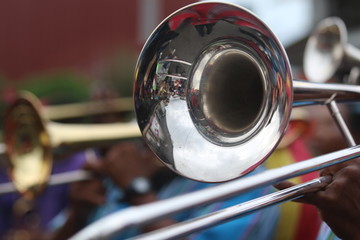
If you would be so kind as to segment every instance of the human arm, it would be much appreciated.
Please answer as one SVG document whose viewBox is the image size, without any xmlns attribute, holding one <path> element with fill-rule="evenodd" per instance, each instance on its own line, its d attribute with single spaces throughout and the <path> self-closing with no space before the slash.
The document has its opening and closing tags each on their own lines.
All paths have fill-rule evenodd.
<svg viewBox="0 0 360 240">
<path fill-rule="evenodd" d="M 360 239 L 360 159 L 355 159 L 347 162 L 330 167 L 325 169 L 320 172 L 320 176 L 332 176 L 332 182 L 320 191 L 314 193 L 310 193 L 299 199 L 298 202 L 307 203 L 316 206 L 322 219 L 340 239 Z M 293 184 L 288 182 L 284 182 L 275 186 L 281 189 L 289 187 Z"/>
<path fill-rule="evenodd" d="M 164 168 L 159 162 L 155 155 L 145 146 L 143 142 L 137 141 L 135 142 L 123 142 L 111 147 L 103 157 L 102 161 L 106 175 L 113 181 L 115 185 L 121 189 L 125 194 L 124 198 L 121 200 L 126 202 L 130 205 L 140 205 L 157 201 L 159 200 L 157 194 L 159 188 L 155 183 L 153 179 L 161 177 L 161 180 L 165 181 L 165 177 L 159 174 L 170 171 L 170 170 Z M 143 193 L 138 193 L 130 194 L 127 190 L 138 178 L 146 180 L 150 183 L 151 187 Z M 172 219 L 167 219 L 155 222 L 148 226 L 142 229 L 145 233 L 146 232 L 167 226 L 173 223 Z M 166 184 L 164 181 L 162 184 Z"/>
<path fill-rule="evenodd" d="M 97 175 L 100 171 L 101 167 L 99 163 L 93 162 L 95 163 L 88 163 L 84 168 L 94 173 L 94 177 L 93 179 L 77 182 L 72 183 L 69 188 L 69 205 L 66 210 L 66 215 L 67 219 L 63 225 L 53 233 L 50 235 L 50 239 L 54 240 L 58 240 L 67 239 L 74 234 L 84 227 L 87 223 L 90 215 L 95 208 L 101 205 L 105 202 L 105 190 L 102 183 L 102 178 Z"/>
</svg>

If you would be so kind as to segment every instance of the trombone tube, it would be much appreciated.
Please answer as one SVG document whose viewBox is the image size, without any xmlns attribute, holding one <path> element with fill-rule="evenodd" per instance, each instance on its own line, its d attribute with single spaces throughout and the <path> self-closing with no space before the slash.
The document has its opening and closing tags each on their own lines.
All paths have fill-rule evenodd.
<svg viewBox="0 0 360 240">
<path fill-rule="evenodd" d="M 338 151 L 316 157 L 305 161 L 299 162 L 279 168 L 270 170 L 251 176 L 231 181 L 220 185 L 195 192 L 182 195 L 172 198 L 144 205 L 131 207 L 124 210 L 109 215 L 101 219 L 85 228 L 71 238 L 73 240 L 98 239 L 107 238 L 131 226 L 139 225 L 143 225 L 187 209 L 209 203 L 222 200 L 249 190 L 281 181 L 304 174 L 334 165 L 360 156 L 360 145 L 343 149 Z"/>
<path fill-rule="evenodd" d="M 301 197 L 304 193 L 317 191 L 326 186 L 331 180 L 331 176 L 324 176 L 307 182 L 279 191 L 248 201 L 224 209 L 182 222 L 164 228 L 140 235 L 134 238 L 138 240 L 165 239 L 170 239 L 183 237 L 188 235 L 231 220 L 239 217 L 270 206 L 278 204 L 282 202 L 295 199 Z"/>
<path fill-rule="evenodd" d="M 327 104 L 329 101 L 334 100 L 337 102 L 344 102 L 359 101 L 360 97 L 360 86 L 348 85 L 344 84 L 322 83 L 317 83 L 297 80 L 293 80 L 293 90 L 294 94 L 293 107 L 305 106 L 312 105 L 323 104 Z"/>
<path fill-rule="evenodd" d="M 118 123 L 94 124 L 66 124 L 54 122 L 47 122 L 47 129 L 51 138 L 51 145 L 53 148 L 64 145 L 66 146 L 71 145 L 81 144 L 83 145 L 91 143 L 97 143 L 122 139 L 128 139 L 141 137 L 141 133 L 138 126 L 136 122 Z"/>
<path fill-rule="evenodd" d="M 17 192 L 17 190 L 15 188 L 14 184 L 11 182 L 7 182 L 5 183 L 1 183 L 0 186 L 0 195 L 4 194 Z"/>
<path fill-rule="evenodd" d="M 133 111 L 133 105 L 132 98 L 128 97 L 130 98 L 125 98 L 111 99 L 100 101 L 94 101 L 83 103 L 76 103 L 56 105 L 48 106 L 44 106 L 42 110 L 44 115 L 46 119 L 57 120 L 72 118 L 82 117 L 92 115 L 103 114 L 107 113 L 122 112 Z"/>
<path fill-rule="evenodd" d="M 78 181 L 89 180 L 93 178 L 93 176 L 89 171 L 81 170 L 73 170 L 75 171 L 64 172 L 51 175 L 47 184 L 49 186 L 53 186 L 57 185 L 70 183 Z M 6 182 L 8 183 L 4 183 L 0 184 L 0 195 L 5 194 L 11 193 L 18 192 L 13 183 L 11 182 Z"/>
<path fill-rule="evenodd" d="M 344 46 L 344 56 L 345 62 L 348 66 L 355 67 L 353 66 L 358 67 L 360 66 L 360 50 L 356 47 L 355 46 L 348 43 L 345 43 Z"/>
<path fill-rule="evenodd" d="M 344 120 L 336 103 L 334 100 L 332 100 L 327 104 L 326 104 L 330 112 L 333 119 L 337 125 L 340 131 L 348 145 L 349 146 L 356 146 L 355 140 L 354 139 L 349 129 Z"/>
</svg>

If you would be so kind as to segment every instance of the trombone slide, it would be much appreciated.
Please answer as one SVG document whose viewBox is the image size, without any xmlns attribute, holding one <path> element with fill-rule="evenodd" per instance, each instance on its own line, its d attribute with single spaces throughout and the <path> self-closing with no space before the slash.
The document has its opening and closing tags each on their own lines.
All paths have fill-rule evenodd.
<svg viewBox="0 0 360 240">
<path fill-rule="evenodd" d="M 172 198 L 148 204 L 128 208 L 122 211 L 116 212 L 105 217 L 89 225 L 71 238 L 73 240 L 105 239 L 112 236 L 117 233 L 132 226 L 140 226 L 174 214 L 187 209 L 209 203 L 222 200 L 229 197 L 248 191 L 255 188 L 271 184 L 334 165 L 346 161 L 353 159 L 360 156 L 360 145 L 344 149 L 290 165 L 275 169 L 268 170 L 264 172 L 251 176 L 238 179 L 213 187 L 182 195 Z"/>
<path fill-rule="evenodd" d="M 157 230 L 137 236 L 133 239 L 149 240 L 154 239 L 171 239 L 183 237 L 195 232 L 197 232 L 216 225 L 253 212 L 282 202 L 299 198 L 305 193 L 317 191 L 321 189 L 331 181 L 331 176 L 325 176 L 282 190 L 242 203 L 223 209 L 192 219 L 172 225 L 168 227 Z"/>
<path fill-rule="evenodd" d="M 67 172 L 61 173 L 59 173 L 51 175 L 48 181 L 47 185 L 49 186 L 53 186 L 63 184 L 70 183 L 78 181 L 88 180 L 92 178 L 93 178 L 93 176 L 90 172 L 83 170 L 76 170 Z M 4 194 L 17 192 L 17 190 L 12 182 L 6 182 L 8 183 L 4 183 L 0 184 L 0 195 Z"/>
<path fill-rule="evenodd" d="M 117 99 L 111 99 L 100 101 L 94 101 L 83 103 L 75 103 L 58 105 L 48 106 L 43 107 L 43 114 L 46 119 L 57 120 L 72 118 L 82 117 L 92 115 L 102 114 L 106 113 L 123 112 L 128 112 L 133 111 L 133 105 L 132 98 L 121 98 Z"/>
</svg>

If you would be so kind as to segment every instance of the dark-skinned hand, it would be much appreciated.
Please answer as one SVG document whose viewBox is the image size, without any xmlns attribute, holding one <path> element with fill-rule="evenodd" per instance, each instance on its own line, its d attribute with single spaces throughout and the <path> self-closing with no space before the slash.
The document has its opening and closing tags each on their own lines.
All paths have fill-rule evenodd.
<svg viewBox="0 0 360 240">
<path fill-rule="evenodd" d="M 311 204 L 317 207 L 318 210 L 323 221 L 327 223 L 334 233 L 340 238 L 349 240 L 356 239 L 360 239 L 360 159 L 356 159 L 329 167 L 320 172 L 320 176 L 332 176 L 332 181 L 323 189 L 314 193 L 309 193 L 295 201 Z M 286 181 L 275 185 L 276 188 L 283 189 L 295 185 Z"/>
<path fill-rule="evenodd" d="M 102 162 L 104 171 L 108 177 L 110 177 L 118 187 L 123 188 L 127 187 L 134 178 L 139 177 L 151 177 L 158 170 L 160 166 L 154 154 L 148 149 L 140 144 L 131 142 L 124 142 L 113 146 L 109 149 L 104 157 L 101 161 Z"/>
<path fill-rule="evenodd" d="M 70 191 L 69 196 L 72 209 L 78 214 L 85 214 L 89 212 L 94 207 L 102 205 L 105 201 L 105 189 L 102 182 L 102 177 L 101 177 L 103 170 L 102 164 L 99 162 L 93 162 L 91 163 L 87 163 L 84 167 L 84 169 L 89 171 L 94 174 L 94 178 L 87 180 L 83 181 L 75 182 L 70 185 Z"/>
</svg>

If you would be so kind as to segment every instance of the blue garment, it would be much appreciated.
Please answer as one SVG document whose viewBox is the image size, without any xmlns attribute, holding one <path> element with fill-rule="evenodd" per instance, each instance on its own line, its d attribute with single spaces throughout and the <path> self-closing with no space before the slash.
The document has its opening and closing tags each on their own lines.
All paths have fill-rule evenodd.
<svg viewBox="0 0 360 240">
<path fill-rule="evenodd" d="M 331 230 L 326 223 L 322 223 L 317 239 L 318 240 L 339 240 L 341 239 L 337 237 Z"/>
<path fill-rule="evenodd" d="M 274 238 L 279 211 L 278 206 L 273 206 L 236 219 L 197 233 L 191 235 L 189 239 L 196 240 L 239 239 L 247 240 L 256 239 L 264 239 L 269 240 Z M 270 193 L 271 187 L 258 189 L 236 196 L 224 201 L 212 203 L 208 205 L 187 210 L 175 215 L 175 220 L 180 222 L 206 214 L 244 202 Z M 179 177 L 167 186 L 160 194 L 160 198 L 166 198 L 184 193 L 201 190 L 216 185 L 207 183 L 197 182 L 187 179 Z"/>
<path fill-rule="evenodd" d="M 225 223 L 211 228 L 202 232 L 193 234 L 189 239 L 198 240 L 221 240 L 225 239 L 230 240 L 234 239 L 253 240 L 263 239 L 270 240 L 274 238 L 279 211 L 278 206 L 273 206 Z M 267 194 L 273 190 L 270 186 L 265 188 L 257 189 L 223 201 L 184 211 L 174 216 L 175 220 L 180 222 L 209 213 L 220 209 L 229 207 Z M 214 184 L 205 183 L 193 181 L 182 177 L 177 177 L 161 190 L 158 194 L 158 199 L 164 199 L 180 195 L 186 193 L 199 190 L 213 186 Z M 107 203 L 101 207 L 94 213 L 90 222 L 93 222 L 113 212 L 128 207 L 127 203 L 117 201 L 122 197 L 122 191 L 112 185 L 111 181 L 107 181 L 108 190 Z M 112 239 L 125 239 L 138 234 L 138 229 L 134 228 L 122 232 Z M 259 168 L 256 172 L 260 172 Z"/>
</svg>

